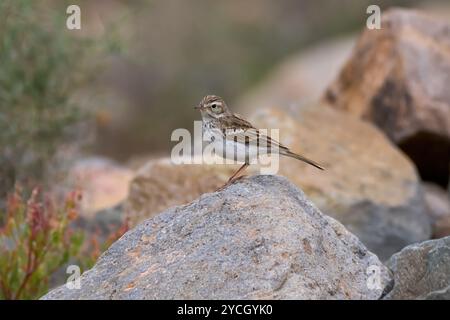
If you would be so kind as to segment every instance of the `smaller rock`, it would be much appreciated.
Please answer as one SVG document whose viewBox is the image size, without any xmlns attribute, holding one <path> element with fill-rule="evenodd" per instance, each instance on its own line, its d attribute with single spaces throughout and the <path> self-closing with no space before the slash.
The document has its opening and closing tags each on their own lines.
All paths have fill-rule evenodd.
<svg viewBox="0 0 450 320">
<path fill-rule="evenodd" d="M 437 185 L 429 183 L 424 183 L 423 187 L 425 195 L 425 199 L 427 206 L 429 210 L 428 211 L 432 219 L 433 229 L 433 238 L 441 238 L 450 235 L 450 197 L 448 193 Z"/>
<path fill-rule="evenodd" d="M 108 159 L 95 157 L 82 160 L 76 163 L 69 171 L 67 183 L 70 189 L 77 188 L 81 190 L 83 194 L 83 198 L 80 211 L 83 216 L 90 219 L 100 211 L 118 205 L 127 197 L 128 193 L 129 184 L 134 174 L 132 170 L 115 163 Z"/>
<path fill-rule="evenodd" d="M 436 221 L 433 228 L 434 228 L 433 238 L 441 238 L 450 235 L 450 216 L 446 216 L 448 217 L 444 217 Z"/>
<path fill-rule="evenodd" d="M 392 256 L 387 263 L 394 275 L 394 288 L 386 295 L 385 299 L 448 299 L 450 296 L 450 237 L 446 237 L 441 239 L 427 241 L 409 246 Z"/>
<path fill-rule="evenodd" d="M 450 300 L 450 286 L 449 286 L 442 290 L 435 291 L 427 295 L 426 298 L 428 300 Z"/>
<path fill-rule="evenodd" d="M 127 217 L 124 211 L 123 207 L 123 203 L 116 204 L 116 206 L 104 209 L 96 213 L 89 217 L 81 216 L 73 222 L 73 227 L 83 230 L 86 236 L 90 237 L 94 235 L 96 236 L 99 243 L 103 243 L 109 236 L 117 231 L 126 221 Z"/>
</svg>

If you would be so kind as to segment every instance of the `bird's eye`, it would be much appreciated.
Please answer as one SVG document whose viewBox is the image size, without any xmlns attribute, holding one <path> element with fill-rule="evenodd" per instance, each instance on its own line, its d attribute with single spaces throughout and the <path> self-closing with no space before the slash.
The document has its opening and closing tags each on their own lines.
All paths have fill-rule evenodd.
<svg viewBox="0 0 450 320">
<path fill-rule="evenodd" d="M 211 109 L 214 113 L 219 114 L 222 112 L 222 108 L 220 104 L 214 103 L 212 104 L 211 105 Z"/>
</svg>

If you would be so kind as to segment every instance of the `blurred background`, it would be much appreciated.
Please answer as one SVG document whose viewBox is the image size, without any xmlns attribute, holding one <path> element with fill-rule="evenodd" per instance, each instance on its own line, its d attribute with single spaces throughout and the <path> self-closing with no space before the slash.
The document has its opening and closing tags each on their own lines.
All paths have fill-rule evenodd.
<svg viewBox="0 0 450 320">
<path fill-rule="evenodd" d="M 0 197 L 0 212 L 7 209 L 7 196 L 18 184 L 28 196 L 36 184 L 54 192 L 65 191 L 75 186 L 65 187 L 64 182 L 74 172 L 89 181 L 92 193 L 104 189 L 104 198 L 124 198 L 135 169 L 150 159 L 169 155 L 171 147 L 170 134 L 176 128 L 193 129 L 192 121 L 201 119 L 193 109 L 205 94 L 215 94 L 224 97 L 234 111 L 245 114 L 271 103 L 285 104 L 316 101 L 335 78 L 350 54 L 358 36 L 366 26 L 368 4 L 378 4 L 383 11 L 395 6 L 417 8 L 450 19 L 450 7 L 447 0 L 387 0 L 383 1 L 367 0 L 318 1 L 278 0 L 214 1 L 198 0 L 144 1 L 94 0 L 76 1 L 42 0 L 3 0 L 0 4 Z M 78 4 L 81 9 L 81 30 L 67 30 L 66 25 L 66 9 L 69 4 Z M 87 205 L 94 211 L 104 209 L 115 202 L 98 196 Z M 435 182 L 445 188 L 448 181 L 448 176 Z M 448 151 L 444 150 L 444 157 L 448 157 Z"/>
<path fill-rule="evenodd" d="M 289 0 L 277 1 L 262 0 L 213 2 L 209 1 L 116 1 L 112 0 L 76 1 L 81 6 L 82 30 L 69 30 L 65 27 L 66 7 L 73 2 L 45 0 L 41 1 L 5 1 L 1 4 L 2 69 L 0 75 L 0 124 L 2 133 L 1 154 L 3 177 L 2 195 L 16 179 L 31 178 L 15 166 L 25 167 L 32 176 L 42 176 L 46 165 L 57 151 L 72 152 L 74 148 L 87 154 L 101 155 L 122 162 L 168 153 L 171 146 L 169 137 L 173 129 L 181 127 L 191 129 L 193 120 L 199 118 L 192 108 L 206 94 L 220 94 L 232 105 L 254 86 L 270 75 L 274 67 L 289 57 L 321 42 L 347 37 L 364 26 L 367 18 L 366 9 L 369 4 L 378 4 L 383 11 L 391 6 L 422 7 L 439 12 L 446 1 L 395 0 L 377 1 L 354 0 L 314 2 Z M 321 65 L 311 66 L 312 72 L 316 69 L 327 78 L 321 79 L 319 74 L 314 80 L 325 85 L 335 70 L 321 71 Z M 63 154 L 61 160 L 73 160 L 81 154 L 77 152 Z M 335 60 L 339 60 L 343 53 L 337 52 Z M 343 41 L 344 51 L 351 47 Z"/>
</svg>

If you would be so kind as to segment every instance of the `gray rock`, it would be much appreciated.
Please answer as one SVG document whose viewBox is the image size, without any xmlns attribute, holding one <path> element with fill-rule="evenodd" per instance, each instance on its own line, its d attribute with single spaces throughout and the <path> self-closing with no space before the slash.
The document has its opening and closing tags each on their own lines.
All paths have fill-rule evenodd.
<svg viewBox="0 0 450 320">
<path fill-rule="evenodd" d="M 449 286 L 444 289 L 435 291 L 434 291 L 426 295 L 425 299 L 430 300 L 450 300 L 450 286 Z"/>
<path fill-rule="evenodd" d="M 427 209 L 424 205 L 423 195 L 419 184 L 417 186 L 415 194 L 408 199 L 409 200 L 400 206 L 387 206 L 380 203 L 365 201 L 349 205 L 345 212 L 334 212 L 325 208 L 322 209 L 323 213 L 331 215 L 337 219 L 348 228 L 348 230 L 354 234 L 373 252 L 384 262 L 389 259 L 392 254 L 397 252 L 408 245 L 420 241 L 431 239 L 431 231 L 430 220 L 426 213 Z"/>
<path fill-rule="evenodd" d="M 324 215 L 305 197 L 304 193 L 284 178 L 277 176 L 254 176 L 237 182 L 223 191 L 206 194 L 187 205 L 172 208 L 140 224 L 117 241 L 100 257 L 95 266 L 81 276 L 81 290 L 70 290 L 62 286 L 45 295 L 42 299 L 378 299 L 391 280 L 389 270 L 353 235 L 334 219 Z"/>
<path fill-rule="evenodd" d="M 445 237 L 450 235 L 450 195 L 444 189 L 437 185 L 429 183 L 423 183 L 423 188 L 424 190 L 426 203 L 428 208 L 427 212 L 428 212 L 432 220 L 433 232 L 433 238 L 440 238 Z"/>
<path fill-rule="evenodd" d="M 385 299 L 450 299 L 450 237 L 446 237 L 441 239 L 425 241 L 421 243 L 408 246 L 401 251 L 390 258 L 387 264 L 394 274 L 394 279 L 395 283 L 393 289 L 386 295 Z"/>
<path fill-rule="evenodd" d="M 104 241 L 114 232 L 122 226 L 126 218 L 123 208 L 123 203 L 120 203 L 112 207 L 101 210 L 92 215 L 92 217 L 85 217 L 81 216 L 77 221 L 78 227 L 84 229 L 86 233 L 91 234 L 95 234 L 100 237 L 98 241 Z"/>
</svg>

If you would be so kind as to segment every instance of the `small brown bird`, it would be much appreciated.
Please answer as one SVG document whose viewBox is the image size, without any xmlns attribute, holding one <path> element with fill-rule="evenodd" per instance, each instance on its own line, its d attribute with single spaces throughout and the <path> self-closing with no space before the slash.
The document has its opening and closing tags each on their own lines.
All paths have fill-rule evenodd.
<svg viewBox="0 0 450 320">
<path fill-rule="evenodd" d="M 202 99 L 200 103 L 195 109 L 200 110 L 202 117 L 202 122 L 203 138 L 211 142 L 215 150 L 222 158 L 231 159 L 244 163 L 229 179 L 221 189 L 238 179 L 238 175 L 246 169 L 249 165 L 251 160 L 263 154 L 279 154 L 297 159 L 307 163 L 319 169 L 324 170 L 324 168 L 315 162 L 291 151 L 285 146 L 268 136 L 263 134 L 250 123 L 239 116 L 231 112 L 223 99 L 214 95 L 207 95 Z"/>
</svg>

